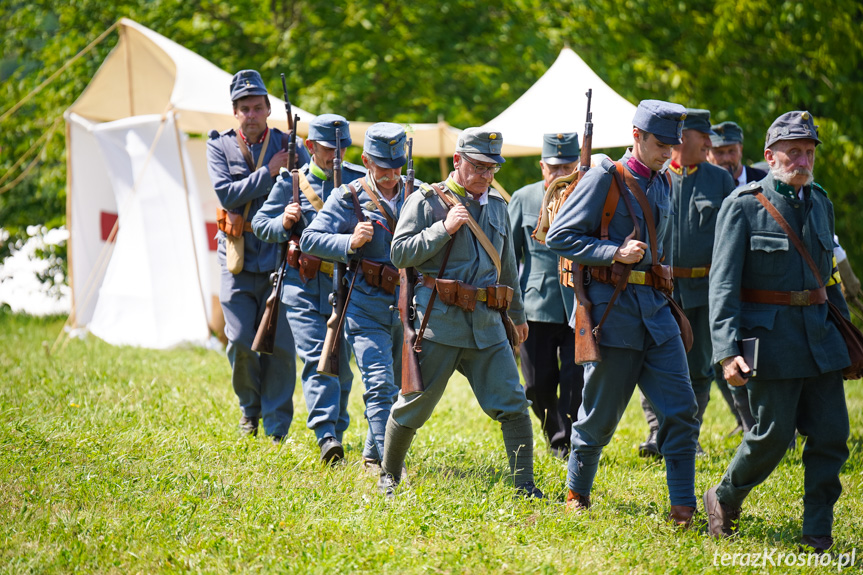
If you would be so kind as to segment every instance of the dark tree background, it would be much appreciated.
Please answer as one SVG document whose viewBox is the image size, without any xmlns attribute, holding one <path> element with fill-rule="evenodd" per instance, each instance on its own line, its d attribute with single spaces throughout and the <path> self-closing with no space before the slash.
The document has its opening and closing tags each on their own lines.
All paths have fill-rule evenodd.
<svg viewBox="0 0 863 575">
<path fill-rule="evenodd" d="M 784 110 L 809 109 L 816 117 L 824 144 L 817 150 L 816 179 L 826 188 L 835 205 L 838 234 L 858 270 L 863 269 L 863 224 L 857 216 L 863 204 L 857 192 L 863 179 L 863 70 L 863 5 L 855 0 L 790 1 L 684 0 L 563 0 L 552 4 L 538 0 L 513 0 L 495 5 L 464 0 L 408 3 L 389 0 L 353 0 L 324 3 L 299 0 L 180 1 L 176 0 L 77 0 L 73 3 L 11 0 L 0 4 L 4 30 L 0 60 L 0 114 L 12 106 L 120 18 L 126 16 L 174 40 L 231 72 L 244 68 L 259 68 L 272 91 L 280 93 L 278 72 L 288 75 L 292 102 L 315 113 L 338 112 L 351 119 L 411 123 L 434 122 L 441 116 L 457 128 L 485 123 L 511 104 L 550 66 L 564 45 L 569 45 L 612 87 L 633 103 L 645 98 L 657 98 L 711 110 L 714 121 L 735 120 L 746 131 L 745 158 L 749 163 L 763 159 L 764 134 L 771 121 Z M 0 189 L 18 177 L 23 166 L 10 170 L 22 155 L 53 128 L 65 109 L 78 97 L 118 38 L 113 33 L 0 126 Z M 65 221 L 65 155 L 62 119 L 31 172 L 10 190 L 0 194 L 0 225 L 12 234 L 0 248 L 1 259 L 29 224 L 62 225 Z M 521 158 L 507 163 L 498 180 L 510 191 L 539 178 L 537 158 Z M 437 178 L 437 161 L 418 161 L 418 177 Z"/>
</svg>

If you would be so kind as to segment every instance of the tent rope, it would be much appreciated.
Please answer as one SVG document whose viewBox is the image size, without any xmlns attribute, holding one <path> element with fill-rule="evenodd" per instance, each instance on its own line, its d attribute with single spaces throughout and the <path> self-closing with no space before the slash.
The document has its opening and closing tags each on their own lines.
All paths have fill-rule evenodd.
<svg viewBox="0 0 863 575">
<path fill-rule="evenodd" d="M 15 164 L 6 171 L 0 179 L 1 186 L 21 164 L 28 159 L 32 152 L 34 152 L 39 145 L 44 139 L 44 144 L 38 151 L 32 161 L 27 165 L 19 176 L 12 182 L 0 188 L 0 194 L 4 193 L 15 186 L 24 179 L 37 163 L 50 142 L 53 135 L 62 120 L 62 116 L 57 118 L 50 128 L 23 154 Z"/>
<path fill-rule="evenodd" d="M 28 101 L 48 85 L 86 53 L 97 45 L 120 24 L 119 20 L 108 28 L 86 47 L 68 61 L 38 86 L 25 96 L 18 102 L 0 116 L 0 123 L 23 106 Z"/>
</svg>

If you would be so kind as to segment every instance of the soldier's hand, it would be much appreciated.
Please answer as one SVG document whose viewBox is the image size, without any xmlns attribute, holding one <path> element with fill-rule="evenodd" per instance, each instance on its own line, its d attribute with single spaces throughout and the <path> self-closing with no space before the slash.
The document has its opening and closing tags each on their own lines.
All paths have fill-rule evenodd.
<svg viewBox="0 0 863 575">
<path fill-rule="evenodd" d="M 268 163 L 269 174 L 274 178 L 278 175 L 281 168 L 283 167 L 287 167 L 289 154 L 285 150 L 281 150 L 273 156 Z"/>
<path fill-rule="evenodd" d="M 350 239 L 350 245 L 351 249 L 355 250 L 372 240 L 374 231 L 372 222 L 367 221 L 358 223 L 353 232 Z"/>
<path fill-rule="evenodd" d="M 516 332 L 518 336 L 519 340 L 519 344 L 527 340 L 529 328 L 527 323 L 519 325 L 515 325 Z"/>
<path fill-rule="evenodd" d="M 464 205 L 459 204 L 449 210 L 444 223 L 447 233 L 451 236 L 455 234 L 457 230 L 469 221 L 469 214 L 467 209 Z"/>
<path fill-rule="evenodd" d="M 722 360 L 721 364 L 723 371 L 723 375 L 726 381 L 733 386 L 737 387 L 745 385 L 748 380 L 748 375 L 751 374 L 751 369 L 740 355 L 735 355 Z"/>
<path fill-rule="evenodd" d="M 291 229 L 301 217 L 301 211 L 300 204 L 292 202 L 285 207 L 282 222 L 283 228 L 287 230 Z"/>
<path fill-rule="evenodd" d="M 648 247 L 646 243 L 634 239 L 635 231 L 634 229 L 617 250 L 613 258 L 614 261 L 626 264 L 631 264 L 639 262 L 643 257 Z"/>
</svg>

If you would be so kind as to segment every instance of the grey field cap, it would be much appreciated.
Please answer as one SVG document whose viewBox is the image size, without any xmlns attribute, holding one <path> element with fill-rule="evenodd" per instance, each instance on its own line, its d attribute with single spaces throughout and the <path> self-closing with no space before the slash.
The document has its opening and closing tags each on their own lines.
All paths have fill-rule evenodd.
<svg viewBox="0 0 863 575">
<path fill-rule="evenodd" d="M 500 155 L 503 143 L 503 138 L 501 132 L 491 131 L 477 127 L 472 127 L 464 130 L 459 136 L 457 146 L 455 151 L 461 154 L 465 154 L 476 160 L 490 163 L 503 164 L 506 160 Z"/>
<path fill-rule="evenodd" d="M 569 133 L 549 133 L 543 135 L 542 161 L 550 165 L 558 165 L 571 163 L 579 160 L 580 154 L 580 150 L 577 132 Z"/>
<path fill-rule="evenodd" d="M 710 122 L 710 111 L 705 109 L 686 108 L 686 117 L 683 124 L 683 130 L 694 130 L 710 136 L 714 135 Z"/>
<path fill-rule="evenodd" d="M 716 125 L 710 126 L 714 133 L 711 137 L 711 142 L 714 147 L 720 147 L 738 143 L 742 144 L 744 140 L 742 128 L 734 122 L 730 121 L 726 121 Z"/>
<path fill-rule="evenodd" d="M 398 124 L 387 122 L 379 122 L 369 127 L 366 131 L 363 150 L 366 155 L 378 166 L 394 169 L 402 167 L 407 163 L 406 150 L 406 134 L 404 128 Z"/>
<path fill-rule="evenodd" d="M 230 87 L 231 100 L 235 101 L 248 96 L 263 95 L 267 95 L 267 91 L 263 81 L 259 73 L 255 70 L 243 70 L 238 72 L 233 76 Z"/>
<path fill-rule="evenodd" d="M 307 139 L 329 148 L 336 148 L 336 136 L 335 134 L 337 127 L 340 131 L 341 148 L 344 149 L 351 145 L 352 141 L 349 129 L 349 123 L 343 116 L 336 114 L 322 114 L 315 117 L 309 124 L 309 130 Z"/>
<path fill-rule="evenodd" d="M 652 134 L 661 142 L 668 145 L 680 145 L 682 136 L 683 122 L 686 117 L 686 111 L 684 107 L 678 104 L 657 100 L 642 100 L 637 107 L 633 122 L 633 126 Z"/>
<path fill-rule="evenodd" d="M 765 144 L 765 150 L 778 141 L 784 140 L 805 139 L 810 139 L 815 141 L 816 145 L 822 143 L 817 134 L 817 127 L 814 123 L 812 115 L 807 111 L 792 111 L 780 115 L 771 125 L 767 132 Z"/>
</svg>

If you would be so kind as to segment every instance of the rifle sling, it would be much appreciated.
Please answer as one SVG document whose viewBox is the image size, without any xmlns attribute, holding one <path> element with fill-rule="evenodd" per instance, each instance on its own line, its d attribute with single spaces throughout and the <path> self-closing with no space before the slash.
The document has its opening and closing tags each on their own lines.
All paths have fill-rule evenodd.
<svg viewBox="0 0 863 575">
<path fill-rule="evenodd" d="M 421 343 L 423 339 L 425 330 L 427 326 L 432 309 L 437 293 L 437 284 L 436 281 L 428 302 L 414 346 L 414 351 L 418 353 L 421 351 Z M 450 253 L 454 244 L 452 237 L 448 242 L 440 268 L 437 277 L 441 279 L 445 271 Z"/>
<path fill-rule="evenodd" d="M 491 259 L 496 269 L 497 275 L 496 282 L 499 281 L 501 273 L 501 263 L 500 256 L 492 243 L 473 217 L 468 212 L 468 226 L 487 253 Z M 432 187 L 444 203 L 451 208 L 457 204 L 456 200 L 449 195 L 444 193 L 442 189 L 437 184 L 433 184 Z"/>
<path fill-rule="evenodd" d="M 362 181 L 363 188 L 372 200 L 379 212 L 385 217 L 390 231 L 394 231 L 395 229 L 396 221 L 383 206 L 376 191 L 370 186 L 368 184 L 364 177 Z"/>
</svg>

